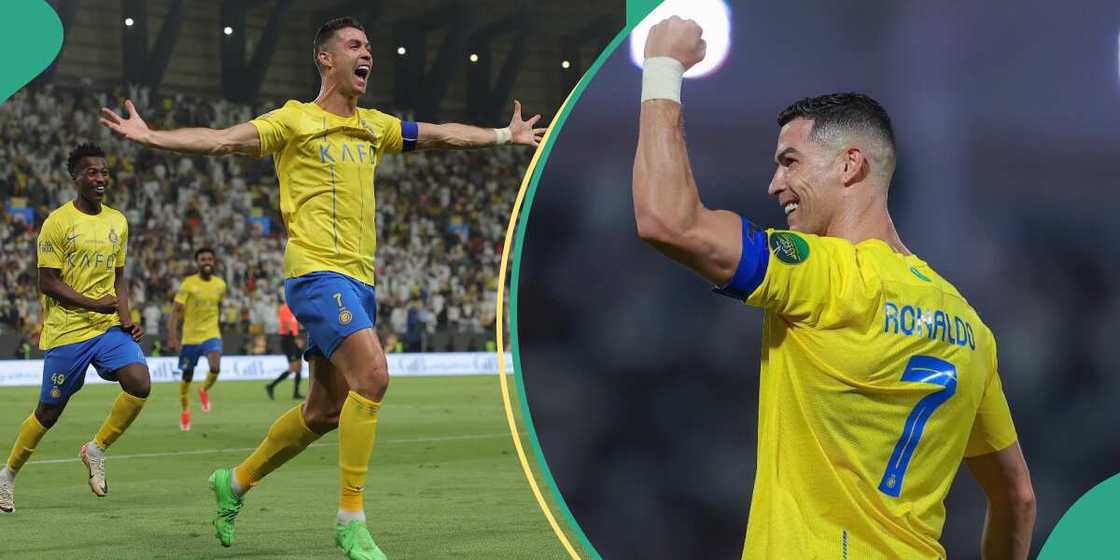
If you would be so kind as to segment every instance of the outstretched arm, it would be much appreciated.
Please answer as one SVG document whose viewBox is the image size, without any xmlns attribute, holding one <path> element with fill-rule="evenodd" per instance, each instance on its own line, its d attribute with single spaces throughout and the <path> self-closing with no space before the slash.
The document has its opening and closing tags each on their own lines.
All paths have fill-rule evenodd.
<svg viewBox="0 0 1120 560">
<path fill-rule="evenodd" d="M 417 149 L 460 149 L 482 147 L 510 143 L 537 146 L 546 129 L 542 128 L 533 128 L 534 124 L 540 120 L 540 115 L 535 115 L 527 120 L 523 120 L 519 101 L 514 100 L 514 112 L 508 127 L 503 129 L 491 129 L 453 123 L 442 124 L 420 123 L 417 142 Z"/>
<path fill-rule="evenodd" d="M 710 210 L 702 205 L 689 162 L 682 124 L 682 107 L 679 101 L 655 97 L 642 102 L 638 145 L 634 165 L 632 184 L 635 216 L 639 236 L 667 256 L 696 272 L 714 284 L 722 286 L 734 276 L 742 251 L 742 220 L 733 212 Z M 675 60 L 684 70 L 704 59 L 705 44 L 701 37 L 701 29 L 693 22 L 674 17 L 657 24 L 651 29 L 646 45 L 646 72 L 653 71 L 648 63 L 654 58 L 672 65 Z"/>
<path fill-rule="evenodd" d="M 256 128 L 248 123 L 241 123 L 225 129 L 193 128 L 185 128 L 170 130 L 151 130 L 143 120 L 130 100 L 126 100 L 127 118 L 122 117 L 109 108 L 102 108 L 100 122 L 123 138 L 149 147 L 179 152 L 215 155 L 238 154 L 257 156 L 260 151 L 260 140 Z"/>
<path fill-rule="evenodd" d="M 1017 560 L 1026 559 L 1028 555 L 1035 521 L 1036 509 L 1035 497 L 1028 469 L 1019 444 L 1016 443 L 1000 451 L 965 459 L 966 465 L 986 494 L 988 502 L 987 516 L 982 541 L 981 557 L 985 560 Z"/>
</svg>

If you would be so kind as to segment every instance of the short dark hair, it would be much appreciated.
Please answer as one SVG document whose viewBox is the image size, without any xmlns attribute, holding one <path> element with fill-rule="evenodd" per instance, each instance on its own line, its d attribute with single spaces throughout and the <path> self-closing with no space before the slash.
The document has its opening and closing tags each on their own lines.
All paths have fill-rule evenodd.
<svg viewBox="0 0 1120 560">
<path fill-rule="evenodd" d="M 194 259 L 197 260 L 200 255 L 207 253 L 211 254 L 212 256 L 216 256 L 215 252 L 212 248 L 208 247 L 201 247 L 195 251 L 194 255 Z"/>
<path fill-rule="evenodd" d="M 318 59 L 318 54 L 326 43 L 334 37 L 335 33 L 339 30 L 347 28 L 354 28 L 365 33 L 365 29 L 356 18 L 348 16 L 343 16 L 326 21 L 319 29 L 315 36 L 313 44 L 313 59 L 317 68 L 322 69 Z"/>
<path fill-rule="evenodd" d="M 67 169 L 73 179 L 77 177 L 78 169 L 78 165 L 82 158 L 93 157 L 105 158 L 107 154 L 98 146 L 91 143 L 82 143 L 73 149 L 70 153 L 67 160 Z"/>
<path fill-rule="evenodd" d="M 893 153 L 895 146 L 895 138 L 891 120 L 887 112 L 879 102 L 867 95 L 859 93 L 836 93 L 800 99 L 779 113 L 777 121 L 780 127 L 798 118 L 813 119 L 811 133 L 814 138 L 820 138 L 823 134 L 835 129 L 853 129 L 871 133 L 884 140 Z"/>
</svg>

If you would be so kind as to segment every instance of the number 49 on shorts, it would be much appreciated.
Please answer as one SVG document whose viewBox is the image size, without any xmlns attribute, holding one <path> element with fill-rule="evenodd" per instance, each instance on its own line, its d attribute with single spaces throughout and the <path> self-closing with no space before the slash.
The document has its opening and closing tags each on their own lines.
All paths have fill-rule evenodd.
<svg viewBox="0 0 1120 560">
<path fill-rule="evenodd" d="M 942 359 L 930 356 L 917 355 L 910 358 L 901 376 L 901 381 L 940 385 L 942 389 L 923 397 L 907 417 L 900 437 L 893 450 L 878 489 L 888 495 L 895 497 L 900 495 L 906 470 L 923 433 L 926 422 L 938 408 L 954 395 L 957 385 L 957 372 L 954 365 Z"/>
</svg>

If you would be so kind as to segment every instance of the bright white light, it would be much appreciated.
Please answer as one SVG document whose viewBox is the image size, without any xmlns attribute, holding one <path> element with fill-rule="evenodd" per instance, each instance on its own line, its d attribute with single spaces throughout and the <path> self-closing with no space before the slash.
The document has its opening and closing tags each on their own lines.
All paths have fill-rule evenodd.
<svg viewBox="0 0 1120 560">
<path fill-rule="evenodd" d="M 562 61 L 561 65 L 563 69 L 568 69 L 572 66 L 571 65 L 570 61 L 566 60 Z"/>
<path fill-rule="evenodd" d="M 474 63 L 478 62 L 479 58 L 478 54 L 472 53 L 471 53 L 469 57 L 470 62 Z"/>
<path fill-rule="evenodd" d="M 134 25 L 134 19 L 130 17 L 126 17 L 124 21 L 124 24 L 128 27 L 130 27 Z"/>
<path fill-rule="evenodd" d="M 643 65 L 645 44 L 650 28 L 657 23 L 674 15 L 696 21 L 703 30 L 703 39 L 707 42 L 706 58 L 683 75 L 688 78 L 702 77 L 718 69 L 728 55 L 730 48 L 730 10 L 724 0 L 666 0 L 655 9 L 640 23 L 633 30 L 630 37 L 630 48 L 632 61 L 639 67 Z"/>
<path fill-rule="evenodd" d="M 397 50 L 397 54 L 402 56 L 406 54 L 406 49 L 404 46 L 400 46 Z"/>
<path fill-rule="evenodd" d="M 225 26 L 223 30 L 223 33 L 228 36 L 232 34 L 233 32 L 233 28 L 229 26 Z"/>
</svg>

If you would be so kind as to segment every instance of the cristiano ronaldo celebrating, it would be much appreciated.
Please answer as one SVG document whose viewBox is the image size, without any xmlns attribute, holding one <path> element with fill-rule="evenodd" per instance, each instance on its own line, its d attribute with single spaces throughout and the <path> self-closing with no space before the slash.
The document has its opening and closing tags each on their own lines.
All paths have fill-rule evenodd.
<svg viewBox="0 0 1120 560">
<path fill-rule="evenodd" d="M 705 44 L 696 23 L 674 17 L 653 26 L 646 43 L 639 137 L 632 184 L 638 234 L 658 250 L 713 283 L 719 292 L 764 309 L 756 478 L 742 558 L 874 558 L 945 559 L 939 539 L 945 519 L 944 500 L 962 460 L 988 496 L 988 516 L 982 542 L 984 559 L 1023 559 L 1028 553 L 1035 512 L 1033 489 L 998 375 L 994 336 L 955 287 L 904 246 L 887 211 L 887 193 L 895 166 L 894 134 L 887 112 L 872 98 L 858 94 L 834 94 L 800 100 L 782 112 L 769 192 L 786 212 L 789 230 L 764 230 L 732 212 L 704 208 L 690 168 L 681 123 L 680 85 L 683 72 L 704 58 Z"/>
<path fill-rule="evenodd" d="M 374 446 L 375 427 L 389 379 L 385 354 L 373 330 L 376 313 L 374 281 L 376 245 L 374 175 L 383 155 L 430 148 L 468 148 L 511 143 L 536 146 L 545 129 L 533 129 L 539 115 L 523 121 L 518 102 L 508 128 L 488 129 L 456 124 L 433 124 L 404 121 L 376 110 L 358 107 L 358 98 L 365 93 L 373 68 L 373 54 L 363 27 L 353 18 L 339 18 L 326 22 L 315 35 L 313 54 L 321 79 L 321 92 L 313 102 L 288 101 L 284 106 L 251 121 L 221 130 L 194 128 L 163 131 L 150 130 L 129 100 L 127 119 L 103 108 L 101 122 L 123 137 L 149 147 L 189 153 L 273 155 L 280 187 L 281 211 L 289 235 L 285 253 L 286 297 L 297 319 L 309 332 L 308 357 L 313 381 L 306 400 L 277 419 L 258 448 L 236 467 L 217 469 L 209 480 L 219 508 L 214 523 L 221 545 L 230 546 L 234 539 L 234 524 L 244 497 L 261 479 L 329 431 L 339 429 L 340 496 L 334 542 L 353 560 L 372 560 L 386 557 L 375 544 L 366 525 L 363 500 L 368 465 Z"/>
</svg>

